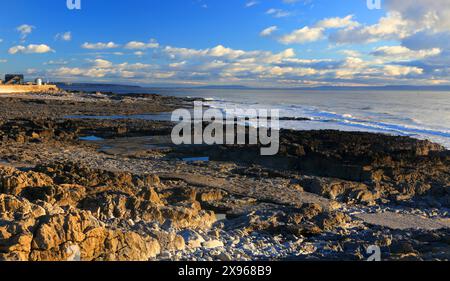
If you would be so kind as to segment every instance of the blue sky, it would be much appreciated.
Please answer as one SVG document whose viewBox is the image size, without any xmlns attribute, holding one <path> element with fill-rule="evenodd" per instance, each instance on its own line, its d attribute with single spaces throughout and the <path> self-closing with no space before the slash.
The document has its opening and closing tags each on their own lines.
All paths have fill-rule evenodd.
<svg viewBox="0 0 450 281">
<path fill-rule="evenodd" d="M 39 76 L 58 81 L 108 82 L 154 85 L 189 85 L 234 84 L 254 86 L 281 86 L 286 87 L 328 85 L 442 84 L 449 84 L 448 43 L 450 27 L 447 16 L 450 9 L 447 0 L 439 0 L 429 4 L 427 0 L 414 1 L 384 0 L 380 9 L 368 9 L 367 0 L 348 0 L 342 1 L 320 0 L 133 0 L 124 1 L 81 0 L 81 10 L 68 10 L 65 0 L 15 0 L 12 8 L 0 9 L 0 75 L 10 72 L 23 72 L 30 79 Z"/>
</svg>

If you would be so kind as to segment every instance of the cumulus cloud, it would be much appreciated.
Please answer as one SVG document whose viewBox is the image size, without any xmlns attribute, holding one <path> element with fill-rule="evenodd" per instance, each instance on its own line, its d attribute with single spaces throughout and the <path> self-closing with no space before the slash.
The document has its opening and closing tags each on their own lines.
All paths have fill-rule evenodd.
<svg viewBox="0 0 450 281">
<path fill-rule="evenodd" d="M 243 56 L 246 52 L 242 50 L 236 50 L 229 48 L 223 46 L 223 45 L 219 45 L 215 47 L 208 49 L 201 49 L 199 50 L 195 49 L 183 48 L 179 48 L 168 46 L 165 48 L 165 52 L 174 58 L 177 57 L 185 58 L 194 57 L 216 57 L 233 58 L 237 58 Z"/>
<path fill-rule="evenodd" d="M 290 12 L 282 9 L 278 9 L 272 8 L 268 10 L 267 9 L 266 14 L 267 14 L 272 16 L 276 18 L 281 18 L 290 16 L 293 14 Z"/>
<path fill-rule="evenodd" d="M 333 28 L 356 27 L 360 25 L 358 22 L 353 20 L 354 15 L 349 15 L 343 18 L 338 17 L 332 18 L 327 18 L 318 22 L 316 27 L 319 27 L 329 29 Z"/>
<path fill-rule="evenodd" d="M 129 79 L 140 78 L 144 80 L 151 78 L 157 79 L 170 78 L 175 73 L 168 71 L 158 71 L 153 65 L 139 63 L 131 64 L 127 62 L 116 64 L 106 60 L 100 59 L 92 60 L 90 66 L 82 68 L 78 67 L 62 67 L 50 71 L 49 75 L 56 77 L 63 78 L 84 77 L 94 79 L 106 78 L 123 79 Z"/>
<path fill-rule="evenodd" d="M 119 46 L 119 45 L 113 42 L 103 43 L 104 42 L 94 43 L 89 43 L 87 42 L 80 46 L 84 49 L 98 50 L 105 49 L 109 49 L 118 48 Z"/>
<path fill-rule="evenodd" d="M 93 66 L 97 68 L 107 68 L 112 67 L 113 64 L 110 61 L 102 59 L 95 59 L 93 62 Z"/>
<path fill-rule="evenodd" d="M 398 40 L 406 37 L 411 34 L 411 31 L 407 21 L 403 19 L 402 14 L 395 12 L 381 18 L 377 24 L 366 26 L 356 26 L 358 27 L 351 26 L 345 29 L 342 29 L 330 35 L 330 39 L 332 42 L 353 44 L 364 43 L 370 43 L 382 40 Z"/>
<path fill-rule="evenodd" d="M 448 0 L 432 0 L 434 1 L 424 0 L 407 1 L 401 0 L 385 0 L 385 4 L 388 9 L 399 13 L 403 15 L 404 19 L 410 22 L 413 28 L 418 29 L 428 29 L 437 32 L 450 31 L 450 6 Z"/>
<path fill-rule="evenodd" d="M 416 67 L 405 66 L 397 65 L 387 65 L 385 66 L 384 67 L 384 71 L 386 75 L 391 76 L 403 76 L 413 74 L 421 74 L 423 73 L 423 69 Z"/>
<path fill-rule="evenodd" d="M 125 47 L 126 49 L 137 50 L 141 50 L 158 48 L 159 47 L 159 43 L 155 41 L 157 40 L 152 39 L 149 43 L 147 43 L 136 41 L 132 41 L 126 44 Z"/>
<path fill-rule="evenodd" d="M 324 39 L 325 37 L 325 32 L 329 29 L 343 28 L 352 29 L 357 27 L 361 24 L 353 20 L 354 15 L 349 15 L 342 18 L 338 17 L 332 18 L 326 18 L 318 22 L 313 26 L 305 26 L 301 28 L 297 29 L 293 31 L 289 34 L 284 35 L 278 39 L 280 43 L 287 44 L 292 44 L 294 43 L 301 44 L 313 42 Z"/>
<path fill-rule="evenodd" d="M 347 50 L 342 50 L 339 52 L 347 56 L 348 57 L 359 57 L 363 55 L 358 51 L 349 49 L 345 49 Z"/>
<path fill-rule="evenodd" d="M 72 39 L 72 34 L 69 30 L 68 32 L 60 33 L 56 34 L 55 38 L 56 40 L 67 41 L 71 41 Z"/>
<path fill-rule="evenodd" d="M 283 36 L 279 38 L 279 42 L 286 44 L 298 43 L 301 44 L 310 42 L 314 42 L 320 40 L 324 38 L 324 28 L 318 27 L 310 27 L 306 26 L 302 28 L 295 30 L 291 33 Z"/>
<path fill-rule="evenodd" d="M 432 72 L 426 65 L 420 65 L 419 59 L 429 59 L 440 55 L 440 49 L 431 48 L 420 50 L 413 50 L 399 45 L 378 47 L 367 53 L 359 52 L 349 49 L 338 51 L 345 55 L 344 59 L 310 58 L 302 58 L 301 54 L 297 55 L 293 48 L 287 48 L 280 52 L 236 49 L 221 45 L 208 48 L 198 49 L 169 46 L 161 46 L 151 51 L 159 63 L 152 65 L 144 63 L 117 63 L 112 60 L 97 56 L 89 61 L 88 65 L 70 67 L 70 64 L 51 70 L 47 76 L 65 79 L 74 79 L 78 77 L 101 81 L 114 80 L 132 81 L 137 83 L 142 82 L 203 84 L 208 83 L 235 83 L 247 85 L 262 86 L 340 85 L 393 84 L 408 84 L 404 81 L 411 81 L 430 84 L 445 81 L 448 74 L 444 68 Z M 321 22 L 322 26 L 343 26 L 349 23 Z M 322 36 L 327 28 L 314 26 L 310 28 L 322 29 Z M 136 47 L 136 55 L 143 54 L 142 50 Z M 132 44 L 142 48 L 142 44 Z M 149 44 L 135 41 L 131 41 L 136 43 Z"/>
<path fill-rule="evenodd" d="M 22 25 L 17 27 L 16 29 L 21 35 L 21 40 L 25 40 L 32 32 L 35 27 L 31 25 L 25 24 Z"/>
<path fill-rule="evenodd" d="M 54 52 L 55 51 L 48 46 L 44 44 L 34 45 L 36 44 L 31 44 L 27 46 L 18 45 L 18 46 L 11 47 L 8 52 L 13 55 L 20 53 L 29 54 L 41 54 L 45 53 Z"/>
<path fill-rule="evenodd" d="M 450 32 L 450 6 L 447 0 L 438 0 L 434 1 L 422 0 L 413 1 L 395 0 L 385 0 L 385 6 L 388 13 L 375 24 L 369 25 L 350 26 L 340 30 L 330 36 L 330 40 L 337 43 L 359 44 L 360 43 L 371 43 L 383 40 L 394 40 L 392 41 L 402 40 L 416 34 L 424 34 L 446 33 Z"/>
<path fill-rule="evenodd" d="M 371 53 L 372 55 L 387 58 L 393 60 L 417 60 L 429 57 L 438 55 L 442 52 L 439 48 L 435 48 L 422 50 L 411 50 L 406 47 L 402 46 L 381 46 L 383 47 L 378 47 Z"/>
<path fill-rule="evenodd" d="M 274 32 L 278 30 L 278 27 L 276 26 L 271 26 L 267 28 L 262 31 L 261 30 L 260 36 L 265 37 L 272 35 Z"/>
</svg>

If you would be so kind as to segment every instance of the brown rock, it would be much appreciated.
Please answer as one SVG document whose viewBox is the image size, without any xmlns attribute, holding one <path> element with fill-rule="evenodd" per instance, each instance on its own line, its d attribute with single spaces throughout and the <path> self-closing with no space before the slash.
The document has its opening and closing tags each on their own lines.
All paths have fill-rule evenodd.
<svg viewBox="0 0 450 281">
<path fill-rule="evenodd" d="M 51 178 L 44 174 L 31 171 L 27 172 L 23 172 L 11 167 L 0 166 L 0 192 L 13 195 L 19 195 L 25 187 L 42 187 L 46 186 L 53 185 L 53 181 Z"/>
<path fill-rule="evenodd" d="M 75 210 L 70 210 L 68 214 L 49 216 L 42 220 L 40 226 L 35 232 L 35 236 L 32 243 L 32 252 L 29 259 L 38 261 L 47 260 L 67 260 L 71 254 L 67 249 L 72 245 L 77 245 L 80 249 L 80 254 L 81 260 L 90 261 L 90 260 L 129 261 L 146 261 L 158 255 L 160 251 L 159 243 L 155 239 L 148 237 L 143 237 L 136 233 L 127 231 L 109 229 L 102 227 L 100 223 L 88 212 Z"/>
</svg>

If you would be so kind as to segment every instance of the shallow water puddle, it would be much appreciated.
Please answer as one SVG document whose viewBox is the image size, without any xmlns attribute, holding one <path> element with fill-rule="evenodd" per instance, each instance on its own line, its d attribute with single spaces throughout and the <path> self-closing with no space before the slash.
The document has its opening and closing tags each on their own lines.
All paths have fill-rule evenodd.
<svg viewBox="0 0 450 281">
<path fill-rule="evenodd" d="M 209 157 L 189 157 L 187 158 L 182 158 L 182 161 L 189 163 L 196 162 L 210 162 Z"/>
<path fill-rule="evenodd" d="M 79 140 L 84 141 L 103 141 L 104 139 L 100 137 L 94 136 L 83 136 L 85 137 L 80 137 Z"/>
</svg>

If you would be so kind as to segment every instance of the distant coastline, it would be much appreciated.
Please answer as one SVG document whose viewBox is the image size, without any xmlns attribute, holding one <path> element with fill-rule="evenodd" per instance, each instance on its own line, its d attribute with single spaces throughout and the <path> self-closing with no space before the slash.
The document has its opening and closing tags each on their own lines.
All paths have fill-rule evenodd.
<svg viewBox="0 0 450 281">
<path fill-rule="evenodd" d="M 220 85 L 194 86 L 190 87 L 175 85 L 158 86 L 146 85 L 139 86 L 139 85 L 103 83 L 74 83 L 56 82 L 56 86 L 70 86 L 83 87 L 87 86 L 94 87 L 122 87 L 143 88 L 166 89 L 225 89 L 234 90 L 232 89 L 241 90 L 279 90 L 324 91 L 450 91 L 450 85 L 434 85 L 436 86 L 424 85 L 413 86 L 409 85 L 396 85 L 374 86 L 329 86 L 307 87 L 252 87 L 241 85 Z"/>
</svg>

